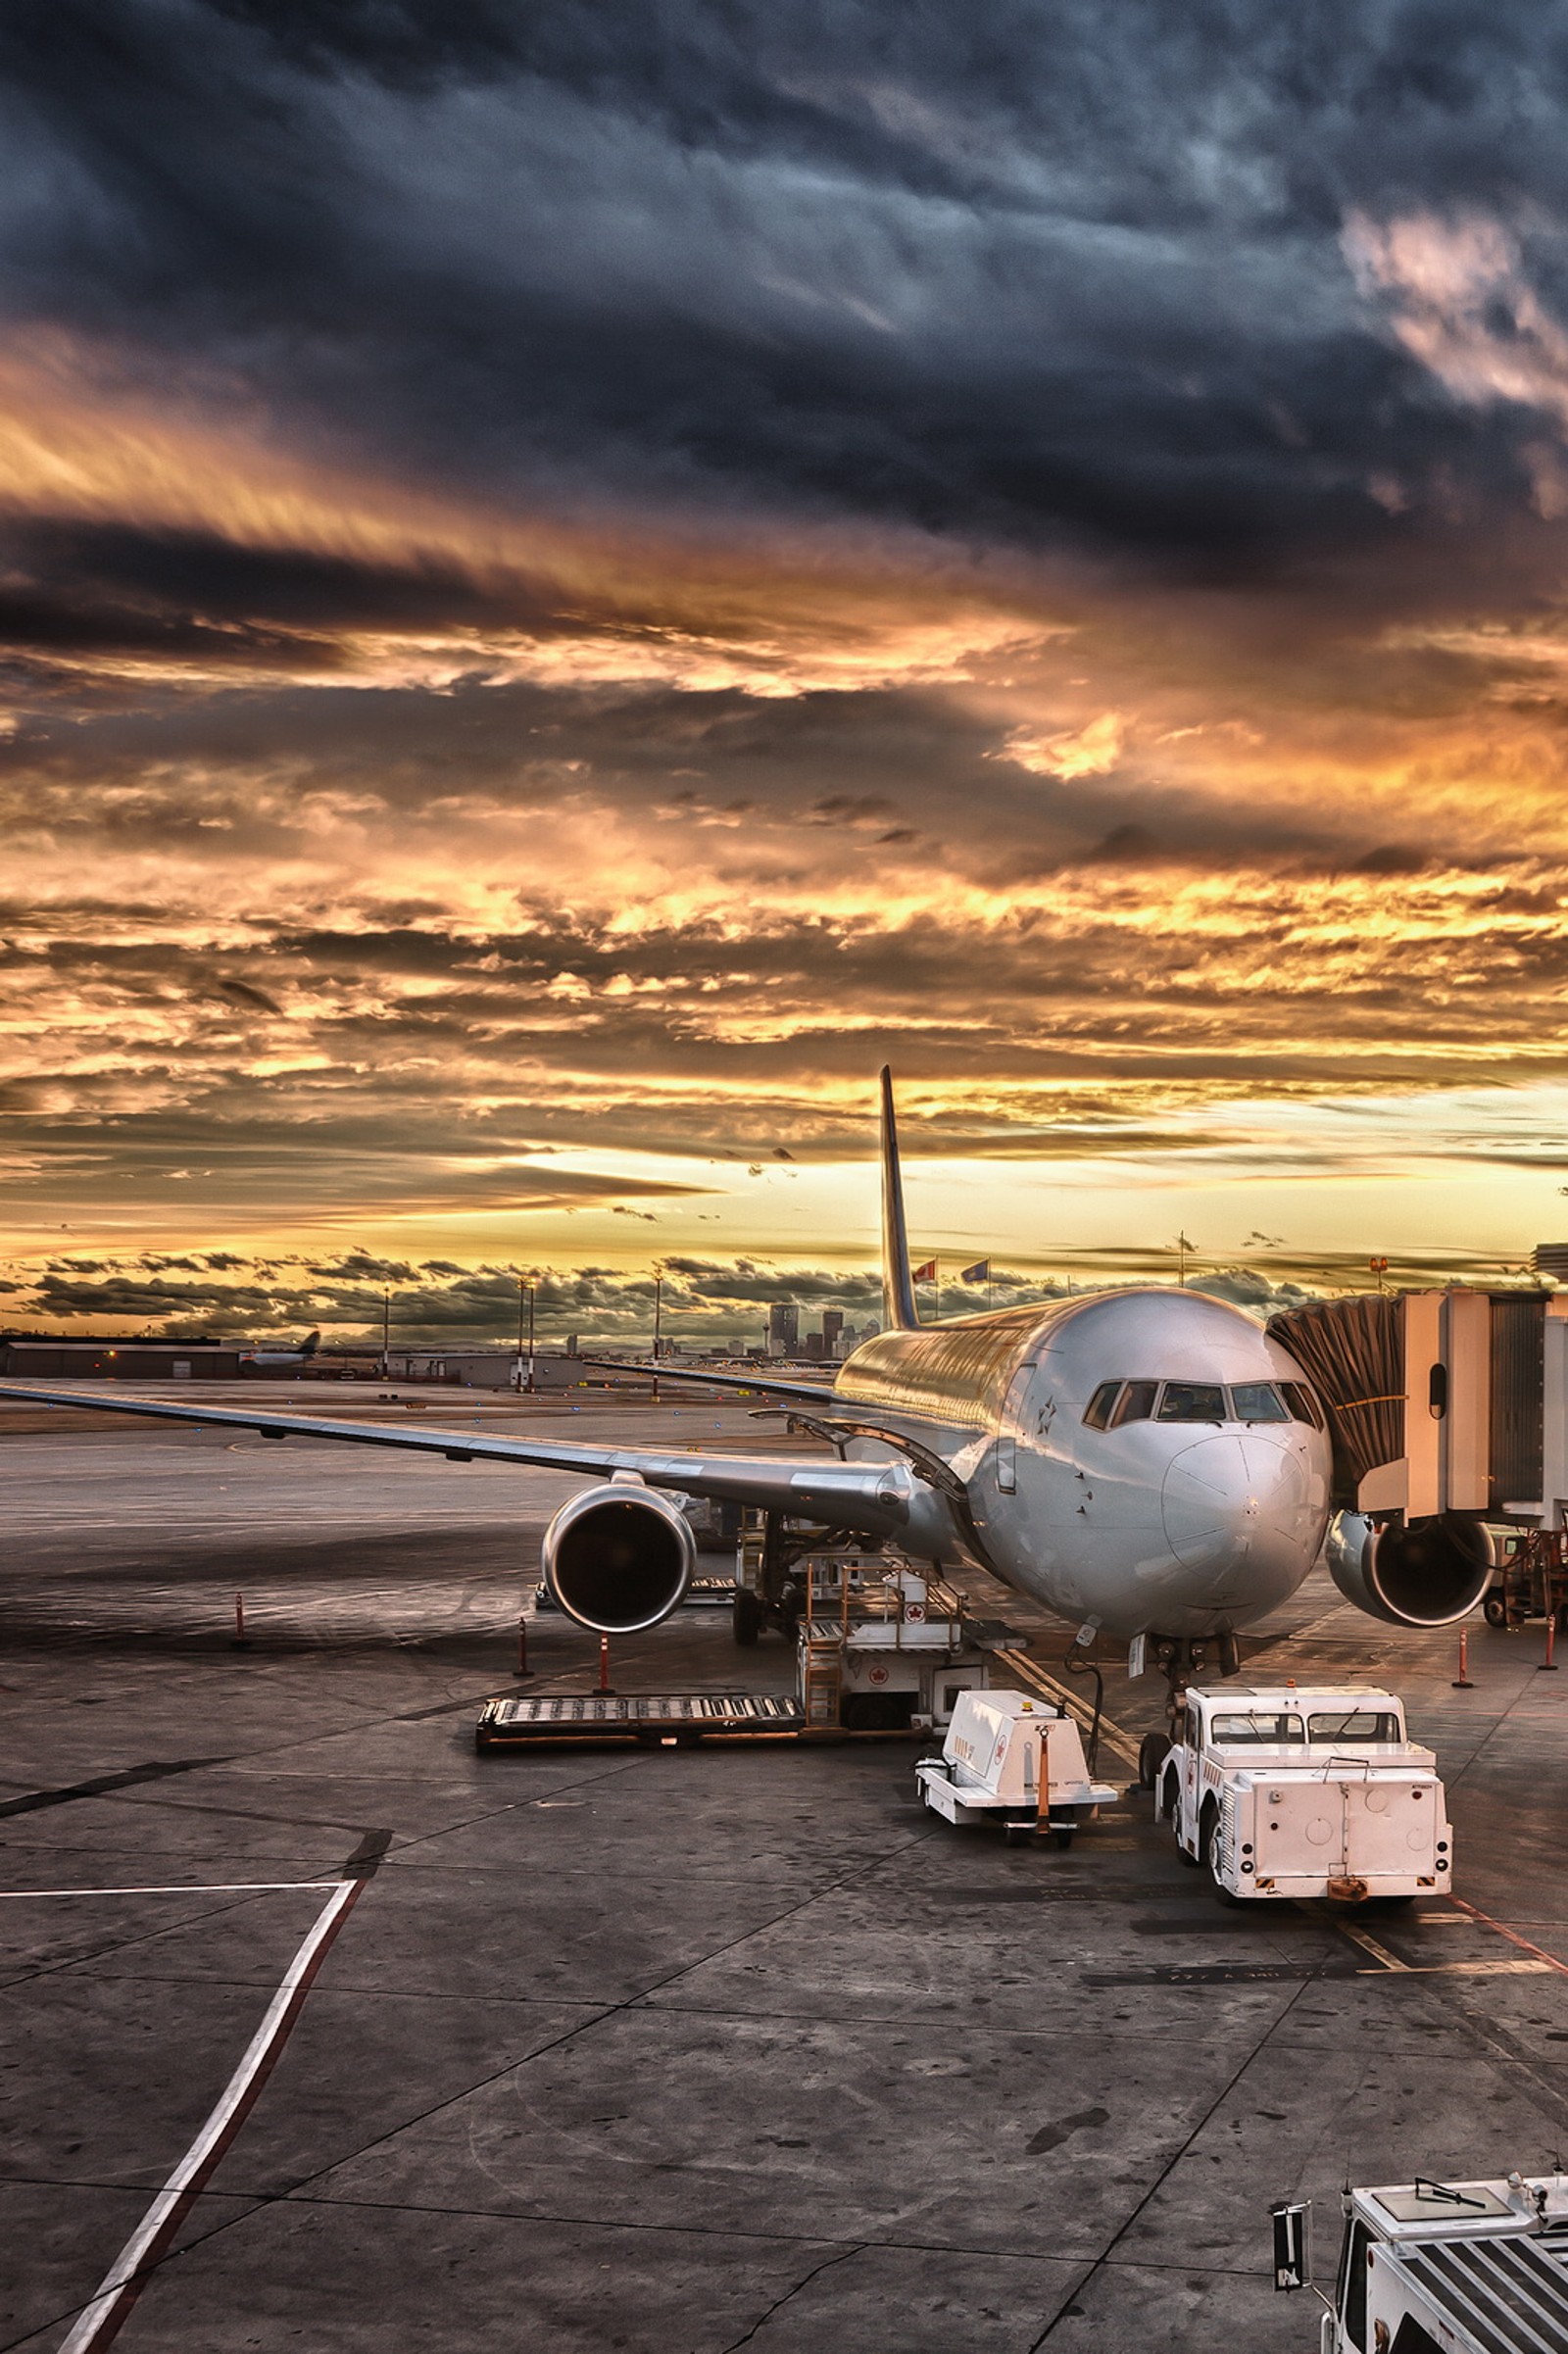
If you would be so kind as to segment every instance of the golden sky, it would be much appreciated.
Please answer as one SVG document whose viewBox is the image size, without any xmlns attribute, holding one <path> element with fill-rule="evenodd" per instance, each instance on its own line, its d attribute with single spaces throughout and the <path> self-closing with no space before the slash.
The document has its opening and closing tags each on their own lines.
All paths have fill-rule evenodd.
<svg viewBox="0 0 1568 2354">
<path fill-rule="evenodd" d="M 638 1328 L 659 1260 L 691 1333 L 741 1331 L 775 1295 L 871 1307 L 875 1066 L 898 1073 L 918 1247 L 960 1262 L 990 1251 L 1015 1287 L 1167 1271 L 1180 1231 L 1240 1294 L 1351 1282 L 1383 1251 L 1410 1278 L 1515 1267 L 1564 1225 L 1568 303 L 1557 86 L 1528 28 L 1493 30 L 1436 100 L 1394 22 L 1320 57 L 1267 21 L 1222 55 L 1167 12 L 1063 13 L 1049 74 L 1030 19 L 1008 19 L 1011 68 L 917 11 L 871 55 L 786 8 L 743 38 L 726 11 L 606 52 L 586 19 L 505 36 L 464 10 L 320 27 L 314 11 L 133 7 L 92 67 L 18 46 L 7 93 L 15 180 L 0 225 L 0 799 L 5 826 L 0 1246 L 15 1323 L 356 1323 L 389 1269 L 419 1330 L 496 1330 L 515 1266 L 549 1272 L 553 1313 L 610 1335 Z M 1528 125 L 1503 101 L 1525 75 L 1538 95 Z"/>
</svg>

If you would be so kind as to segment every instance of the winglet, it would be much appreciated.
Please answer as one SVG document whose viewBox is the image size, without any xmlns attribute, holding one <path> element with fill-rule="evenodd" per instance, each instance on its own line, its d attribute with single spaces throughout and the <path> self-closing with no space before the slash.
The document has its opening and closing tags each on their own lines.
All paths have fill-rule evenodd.
<svg viewBox="0 0 1568 2354">
<path fill-rule="evenodd" d="M 883 1208 L 883 1313 L 886 1330 L 914 1330 L 918 1325 L 906 1225 L 891 1070 L 886 1064 L 880 1071 Z"/>
<path fill-rule="evenodd" d="M 318 1327 L 308 1337 L 302 1346 L 300 1353 L 303 1359 L 310 1359 L 317 1353 L 320 1339 L 320 1331 Z"/>
</svg>

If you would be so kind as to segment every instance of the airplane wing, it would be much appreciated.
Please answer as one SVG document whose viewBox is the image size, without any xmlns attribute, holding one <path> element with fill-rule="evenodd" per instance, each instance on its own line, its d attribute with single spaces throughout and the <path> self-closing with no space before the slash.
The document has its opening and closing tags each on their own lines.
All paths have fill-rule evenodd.
<svg viewBox="0 0 1568 2354">
<path fill-rule="evenodd" d="M 832 1386 L 738 1374 L 727 1374 L 673 1366 L 665 1360 L 637 1362 L 595 1358 L 587 1361 L 610 1370 L 621 1370 L 645 1375 L 660 1382 L 667 1380 L 683 1381 L 704 1386 L 806 1399 L 824 1404 L 842 1402 Z"/>
<path fill-rule="evenodd" d="M 544 1442 L 430 1428 L 412 1429 L 269 1411 L 266 1407 L 214 1407 L 0 1383 L 0 1398 L 237 1430 L 252 1430 L 274 1442 L 297 1438 L 392 1447 L 461 1462 L 510 1463 L 581 1475 L 585 1480 L 629 1472 L 654 1488 L 751 1504 L 796 1518 L 886 1536 L 905 1528 L 929 1499 L 926 1488 L 907 1464 L 654 1451 Z"/>
</svg>

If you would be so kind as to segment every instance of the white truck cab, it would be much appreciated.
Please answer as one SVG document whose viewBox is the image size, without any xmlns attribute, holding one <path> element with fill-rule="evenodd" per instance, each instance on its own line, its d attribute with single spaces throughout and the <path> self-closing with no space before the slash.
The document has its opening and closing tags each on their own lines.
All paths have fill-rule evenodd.
<svg viewBox="0 0 1568 2354">
<path fill-rule="evenodd" d="M 1408 1741 L 1402 1702 L 1387 1691 L 1356 1687 L 1240 1687 L 1189 1688 L 1177 1739 L 1154 1779 L 1156 1812 L 1171 1824 L 1184 1858 L 1207 1869 L 1224 1899 L 1332 1897 L 1344 1901 L 1400 1901 L 1450 1887 L 1453 1837 L 1434 1754 Z"/>
<path fill-rule="evenodd" d="M 1527 2178 L 1515 2173 L 1504 2178 L 1446 2184 L 1418 2178 L 1412 2182 L 1357 2188 L 1345 2193 L 1346 2228 L 1332 2304 L 1320 2319 L 1319 2354 L 1523 2354 L 1527 2348 L 1549 2354 L 1568 2346 L 1568 2177 L 1558 2174 Z M 1275 2286 L 1286 2289 L 1311 2286 L 1306 2205 L 1274 2209 Z"/>
</svg>

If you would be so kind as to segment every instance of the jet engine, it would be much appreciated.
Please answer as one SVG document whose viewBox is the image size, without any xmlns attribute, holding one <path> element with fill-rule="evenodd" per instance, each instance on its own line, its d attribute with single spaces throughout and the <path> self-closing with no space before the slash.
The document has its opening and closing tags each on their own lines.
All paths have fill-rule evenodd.
<svg viewBox="0 0 1568 2354">
<path fill-rule="evenodd" d="M 1462 1619 L 1483 1598 L 1495 1558 L 1492 1534 L 1479 1519 L 1452 1512 L 1404 1524 L 1375 1524 L 1358 1513 L 1343 1512 L 1332 1522 L 1326 1546 L 1330 1570 L 1338 1590 L 1357 1607 L 1385 1623 L 1417 1628 L 1440 1628 Z"/>
<path fill-rule="evenodd" d="M 616 1635 L 638 1633 L 662 1621 L 681 1603 L 696 1566 L 696 1545 L 689 1522 L 672 1498 L 637 1484 L 616 1482 L 590 1489 L 569 1500 L 553 1518 L 542 1545 L 541 1567 L 549 1590 L 564 1613 L 595 1632 Z"/>
</svg>

